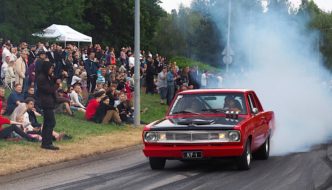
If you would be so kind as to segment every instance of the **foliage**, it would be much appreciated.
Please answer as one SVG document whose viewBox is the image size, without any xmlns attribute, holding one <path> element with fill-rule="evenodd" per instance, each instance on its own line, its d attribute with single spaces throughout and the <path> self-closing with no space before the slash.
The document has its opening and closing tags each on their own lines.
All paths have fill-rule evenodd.
<svg viewBox="0 0 332 190">
<path fill-rule="evenodd" d="M 176 56 L 178 57 L 175 57 L 171 58 L 171 62 L 176 62 L 176 63 L 179 68 L 183 68 L 187 66 L 191 67 L 198 66 L 199 70 L 203 71 L 206 70 L 212 72 L 220 72 L 220 70 L 215 67 L 214 67 L 202 62 L 193 60 L 185 57 Z"/>
<path fill-rule="evenodd" d="M 50 0 L 39 1 L 35 0 L 26 1 L 22 0 L 12 0 L 10 1 L 2 1 L 0 8 L 0 36 L 5 39 L 9 39 L 16 43 L 23 41 L 36 41 L 31 34 L 40 31 L 44 28 L 52 24 L 57 24 L 68 25 L 77 30 L 85 33 L 93 37 L 94 42 L 116 47 L 117 49 L 125 45 L 133 46 L 134 38 L 134 0 L 97 0 L 93 1 L 83 0 L 59 0 L 55 2 Z M 159 0 L 141 0 L 141 30 L 142 48 L 152 48 L 151 39 L 155 31 L 155 26 L 161 18 L 166 15 L 165 11 L 159 6 Z"/>
<path fill-rule="evenodd" d="M 321 10 L 318 7 L 314 2 L 310 1 L 304 5 L 305 7 L 308 11 L 312 19 L 309 25 L 309 27 L 313 29 L 317 29 L 320 33 L 320 37 L 319 44 L 320 50 L 324 58 L 323 62 L 324 62 L 325 66 L 330 70 L 332 70 L 332 45 L 331 47 L 332 41 L 332 13 L 330 12 L 328 13 Z"/>
<path fill-rule="evenodd" d="M 156 51 L 165 53 L 168 57 L 181 56 L 206 62 L 211 65 L 217 66 L 221 55 L 222 49 L 220 39 L 220 34 L 217 29 L 216 25 L 208 15 L 202 15 L 199 11 L 181 6 L 180 7 L 178 12 L 174 11 L 166 17 L 162 18 L 157 26 L 156 32 L 153 39 L 156 49 Z"/>
<path fill-rule="evenodd" d="M 117 49 L 121 48 L 123 46 L 133 46 L 134 40 L 134 0 L 115 0 L 111 1 L 107 0 L 98 0 L 93 2 L 91 6 L 85 10 L 85 14 L 84 19 L 89 23 L 94 26 L 94 29 L 90 31 L 89 35 L 90 34 L 96 42 L 99 42 L 105 45 L 111 45 Z M 164 10 L 159 6 L 159 0 L 141 0 L 140 6 L 141 40 L 141 45 L 142 49 L 149 48 L 152 46 L 149 39 L 151 38 L 155 30 L 155 26 L 158 22 L 160 18 L 166 14 Z"/>
</svg>

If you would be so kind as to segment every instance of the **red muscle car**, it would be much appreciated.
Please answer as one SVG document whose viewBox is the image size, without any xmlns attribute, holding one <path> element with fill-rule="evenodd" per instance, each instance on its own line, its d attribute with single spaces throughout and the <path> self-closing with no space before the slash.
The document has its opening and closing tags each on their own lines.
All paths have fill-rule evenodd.
<svg viewBox="0 0 332 190">
<path fill-rule="evenodd" d="M 163 169 L 167 159 L 192 160 L 215 158 L 234 157 L 237 162 L 238 168 L 242 170 L 249 170 L 252 158 L 259 159 L 268 159 L 270 148 L 270 139 L 274 130 L 274 112 L 264 110 L 254 91 L 241 89 L 201 89 L 199 90 L 190 90 L 181 92 L 176 95 L 164 119 L 156 121 L 145 126 L 142 134 L 144 145 L 143 151 L 146 157 L 148 157 L 151 169 Z"/>
</svg>

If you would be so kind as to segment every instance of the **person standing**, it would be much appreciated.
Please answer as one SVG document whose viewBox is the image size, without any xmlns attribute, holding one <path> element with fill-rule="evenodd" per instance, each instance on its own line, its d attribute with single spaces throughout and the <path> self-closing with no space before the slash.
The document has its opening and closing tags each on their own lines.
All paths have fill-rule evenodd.
<svg viewBox="0 0 332 190">
<path fill-rule="evenodd" d="M 198 69 L 198 66 L 194 66 L 194 67 L 189 74 L 189 80 L 191 84 L 192 84 L 194 89 L 198 89 L 200 88 L 201 76 L 201 75 Z"/>
<path fill-rule="evenodd" d="M 208 72 L 205 70 L 201 77 L 201 88 L 204 88 L 202 89 L 207 88 L 208 80 Z"/>
<path fill-rule="evenodd" d="M 174 65 L 172 68 L 171 66 L 171 70 L 167 73 L 166 79 L 167 77 L 167 105 L 170 105 L 174 97 L 175 93 L 175 81 L 180 78 L 177 75 L 176 68 Z"/>
<path fill-rule="evenodd" d="M 160 102 L 161 104 L 165 104 L 165 100 L 167 97 L 167 82 L 166 78 L 167 74 L 167 68 L 165 65 L 162 70 L 158 75 L 158 81 L 157 81 L 159 93 L 160 93 Z"/>
<path fill-rule="evenodd" d="M 88 92 L 93 93 L 95 89 L 96 85 L 97 75 L 97 71 L 99 67 L 98 63 L 96 61 L 95 56 L 95 52 L 91 51 L 89 55 L 89 59 L 87 59 L 84 63 L 84 67 L 87 73 L 87 84 Z"/>
<path fill-rule="evenodd" d="M 7 42 L 6 42 L 3 47 L 2 52 L 2 63 L 3 63 L 7 60 L 5 60 L 8 55 L 10 58 L 11 54 L 10 50 L 11 48 L 11 44 Z"/>
<path fill-rule="evenodd" d="M 15 84 L 19 84 L 23 86 L 24 85 L 24 81 L 26 78 L 27 65 L 26 61 L 28 52 L 26 51 L 28 50 L 22 50 L 20 54 L 20 58 L 17 59 L 15 63 L 15 67 L 14 68 L 16 77 L 15 78 Z"/>
<path fill-rule="evenodd" d="M 146 94 L 150 94 L 148 93 L 154 94 L 154 69 L 153 62 L 152 58 L 148 58 L 146 70 Z"/>
<path fill-rule="evenodd" d="M 37 80 L 38 90 L 38 96 L 40 100 L 40 104 L 44 114 L 44 116 L 43 114 L 44 120 L 42 132 L 42 141 L 41 148 L 51 150 L 59 150 L 59 147 L 54 146 L 52 142 L 52 138 L 53 130 L 56 124 L 54 112 L 56 100 L 56 92 L 59 86 L 59 80 L 55 81 L 54 74 L 54 68 L 53 64 L 48 61 L 44 61 L 44 63 L 42 63 L 42 68 L 41 72 L 38 76 Z"/>
<path fill-rule="evenodd" d="M 28 59 L 28 65 L 33 64 L 31 63 L 35 62 L 35 60 L 37 57 L 35 50 L 36 52 L 36 46 L 34 45 L 33 44 L 30 48 Z"/>
</svg>

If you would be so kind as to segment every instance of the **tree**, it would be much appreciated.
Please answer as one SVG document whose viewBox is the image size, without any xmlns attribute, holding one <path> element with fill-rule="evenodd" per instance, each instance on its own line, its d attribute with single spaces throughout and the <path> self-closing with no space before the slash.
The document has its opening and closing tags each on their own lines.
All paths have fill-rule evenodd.
<svg viewBox="0 0 332 190">
<path fill-rule="evenodd" d="M 95 0 L 85 11 L 85 15 L 84 20 L 94 26 L 94 29 L 89 33 L 94 37 L 94 41 L 102 43 L 105 45 L 111 45 L 117 48 L 124 46 L 133 46 L 134 40 L 134 0 L 115 0 L 111 1 L 107 0 Z M 151 39 L 155 31 L 156 26 L 161 17 L 166 15 L 165 11 L 159 6 L 159 0 L 141 0 L 141 47 L 144 48 L 152 48 Z"/>
<path fill-rule="evenodd" d="M 0 8 L 1 15 L 0 16 L 0 34 L 3 38 L 11 40 L 16 43 L 22 40 L 32 40 L 32 33 L 39 29 L 39 28 L 47 23 L 47 12 L 43 4 L 36 0 L 27 1 L 21 0 L 12 0 L 10 1 L 2 1 Z"/>
</svg>

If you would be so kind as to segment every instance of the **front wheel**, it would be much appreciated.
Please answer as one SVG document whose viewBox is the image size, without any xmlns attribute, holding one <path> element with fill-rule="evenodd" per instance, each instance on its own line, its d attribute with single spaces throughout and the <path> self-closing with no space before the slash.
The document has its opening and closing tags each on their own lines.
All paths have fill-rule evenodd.
<svg viewBox="0 0 332 190">
<path fill-rule="evenodd" d="M 245 149 L 243 153 L 240 157 L 237 158 L 237 164 L 239 169 L 242 170 L 249 170 L 251 165 L 252 154 L 251 151 L 251 144 L 250 140 L 248 140 L 245 146 Z"/>
<path fill-rule="evenodd" d="M 253 157 L 258 160 L 267 160 L 269 158 L 270 148 L 270 137 L 268 137 L 264 143 L 257 151 L 258 152 L 253 153 Z"/>
<path fill-rule="evenodd" d="M 164 169 L 166 161 L 166 159 L 162 158 L 154 158 L 150 157 L 149 160 L 150 166 L 152 170 L 160 170 Z"/>
</svg>

